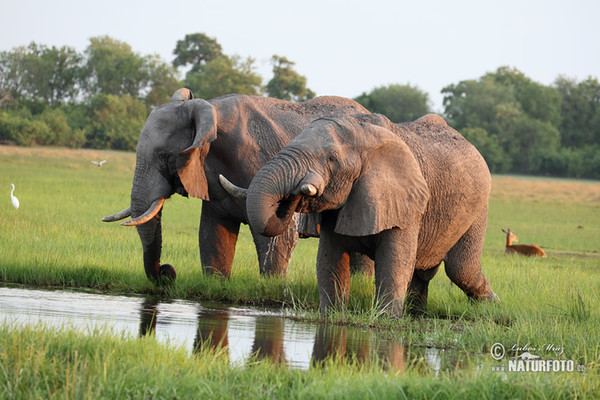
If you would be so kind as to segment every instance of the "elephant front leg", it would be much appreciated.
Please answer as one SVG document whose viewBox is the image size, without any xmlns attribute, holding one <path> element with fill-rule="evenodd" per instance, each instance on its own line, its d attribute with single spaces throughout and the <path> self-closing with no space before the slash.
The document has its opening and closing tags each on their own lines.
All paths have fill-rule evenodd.
<svg viewBox="0 0 600 400">
<path fill-rule="evenodd" d="M 396 228 L 380 232 L 378 239 L 378 245 L 375 252 L 375 278 L 377 302 L 381 308 L 385 310 L 395 317 L 402 317 L 404 302 L 408 286 L 411 281 L 414 272 L 418 233 L 411 230 L 400 230 Z"/>
<path fill-rule="evenodd" d="M 295 220 L 294 220 L 281 235 L 273 237 L 266 237 L 253 231 L 252 232 L 253 237 L 257 253 L 261 275 L 272 276 L 285 276 L 291 255 L 298 241 L 298 235 L 296 227 Z"/>
<path fill-rule="evenodd" d="M 324 232 L 322 230 L 319 245 L 317 260 L 317 274 L 321 313 L 325 313 L 332 308 L 347 306 L 349 294 L 350 272 L 349 253 L 343 250 L 339 243 L 335 239 L 335 234 Z"/>
<path fill-rule="evenodd" d="M 207 202 L 203 202 L 199 233 L 199 246 L 201 262 L 204 272 L 209 275 L 215 274 L 228 278 L 230 277 L 235 252 L 235 248 L 239 232 L 240 222 L 228 219 L 216 217 Z"/>
</svg>

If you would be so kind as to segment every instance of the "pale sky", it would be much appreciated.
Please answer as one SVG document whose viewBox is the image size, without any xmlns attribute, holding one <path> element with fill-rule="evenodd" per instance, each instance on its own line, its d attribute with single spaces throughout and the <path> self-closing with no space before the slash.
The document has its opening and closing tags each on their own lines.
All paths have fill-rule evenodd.
<svg viewBox="0 0 600 400">
<path fill-rule="evenodd" d="M 97 1 L 75 0 L 0 0 L 0 52 L 34 42 L 51 46 L 71 46 L 81 52 L 88 46 L 90 37 L 107 35 L 129 44 L 135 52 L 142 55 L 157 54 L 170 64 L 175 43 L 187 34 L 201 32 L 217 39 L 226 55 L 252 56 L 265 85 L 271 77 L 270 57 L 275 53 L 294 62 L 296 71 L 308 78 L 308 87 L 320 95 L 355 97 L 376 87 L 396 83 L 416 86 L 429 94 L 434 110 L 443 112 L 441 88 L 462 80 L 475 79 L 504 65 L 515 67 L 537 82 L 548 85 L 560 74 L 581 80 L 591 76 L 600 77 L 600 1 L 594 0 L 452 0 L 372 0 L 368 1 L 316 0 L 287 1 L 281 0 L 216 0 L 212 1 L 194 0 L 159 1 L 153 0 L 107 0 Z"/>
</svg>

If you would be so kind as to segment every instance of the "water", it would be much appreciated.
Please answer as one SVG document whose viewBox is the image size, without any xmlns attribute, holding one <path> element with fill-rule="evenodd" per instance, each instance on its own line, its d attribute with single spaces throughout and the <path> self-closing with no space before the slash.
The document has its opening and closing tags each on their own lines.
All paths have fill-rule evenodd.
<svg viewBox="0 0 600 400">
<path fill-rule="evenodd" d="M 166 300 L 155 297 L 133 297 L 93 294 L 63 290 L 54 291 L 7 287 L 0 287 L 0 323 L 27 324 L 43 323 L 49 326 L 58 327 L 70 326 L 85 331 L 107 326 L 115 331 L 137 336 L 152 334 L 161 342 L 183 346 L 191 353 L 202 346 L 212 346 L 226 351 L 232 364 L 244 365 L 253 354 L 293 368 L 306 369 L 329 357 L 348 358 L 352 357 L 361 362 L 367 362 L 374 359 L 386 361 L 390 368 L 401 371 L 417 360 L 427 369 L 435 371 L 450 370 L 464 367 L 466 356 L 456 352 L 441 349 L 403 346 L 400 342 L 379 337 L 375 331 L 334 325 L 300 322 L 284 317 L 281 312 L 253 308 L 231 307 L 179 300 Z"/>
</svg>

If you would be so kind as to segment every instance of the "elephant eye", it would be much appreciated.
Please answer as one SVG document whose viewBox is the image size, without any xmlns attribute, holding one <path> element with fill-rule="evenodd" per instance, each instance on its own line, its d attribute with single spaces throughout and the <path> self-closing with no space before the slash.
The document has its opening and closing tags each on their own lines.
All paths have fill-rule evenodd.
<svg viewBox="0 0 600 400">
<path fill-rule="evenodd" d="M 330 154 L 328 157 L 328 161 L 333 163 L 337 161 L 337 157 L 333 154 Z"/>
</svg>

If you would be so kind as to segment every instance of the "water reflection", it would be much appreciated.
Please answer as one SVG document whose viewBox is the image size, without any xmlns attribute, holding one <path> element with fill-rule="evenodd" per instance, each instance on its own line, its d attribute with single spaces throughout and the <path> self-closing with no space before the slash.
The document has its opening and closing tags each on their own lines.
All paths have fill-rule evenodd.
<svg viewBox="0 0 600 400">
<path fill-rule="evenodd" d="M 380 337 L 375 331 L 337 325 L 306 323 L 284 318 L 281 313 L 265 310 L 202 304 L 179 300 L 165 301 L 156 297 L 139 297 L 111 296 L 65 291 L 47 291 L 16 288 L 0 288 L 0 321 L 12 321 L 22 325 L 40 321 L 53 326 L 63 326 L 67 324 L 84 329 L 90 329 L 98 325 L 111 325 L 115 330 L 142 336 L 153 335 L 160 341 L 182 345 L 192 352 L 208 347 L 224 353 L 232 364 L 243 365 L 250 359 L 269 359 L 273 362 L 295 368 L 306 369 L 322 365 L 327 360 L 353 360 L 359 363 L 376 361 L 395 371 L 404 371 L 408 365 L 418 363 L 423 369 L 438 371 L 467 367 L 462 353 L 430 348 L 406 347 L 399 342 Z"/>
</svg>

